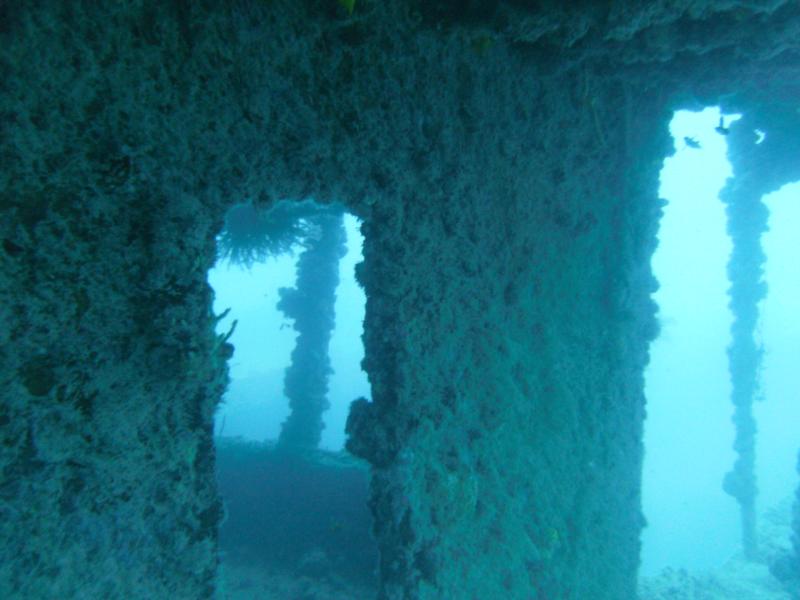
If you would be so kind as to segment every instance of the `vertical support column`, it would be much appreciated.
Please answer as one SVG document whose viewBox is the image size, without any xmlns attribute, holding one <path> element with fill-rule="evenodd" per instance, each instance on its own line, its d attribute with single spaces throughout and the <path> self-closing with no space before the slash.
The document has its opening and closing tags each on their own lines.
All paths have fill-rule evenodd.
<svg viewBox="0 0 800 600">
<path fill-rule="evenodd" d="M 729 287 L 729 305 L 734 318 L 731 327 L 732 338 L 728 353 L 734 411 L 736 462 L 724 479 L 722 488 L 740 504 L 743 551 L 752 560 L 758 555 L 755 456 L 757 426 L 753 414 L 753 402 L 758 396 L 758 381 L 762 360 L 762 349 L 754 338 L 759 315 L 759 303 L 768 292 L 763 277 L 765 258 L 760 239 L 768 227 L 768 210 L 762 201 L 763 196 L 796 179 L 800 168 L 796 158 L 800 149 L 797 142 L 798 118 L 795 111 L 776 108 L 773 112 L 763 109 L 757 113 L 748 113 L 730 126 L 728 154 L 734 173 L 719 196 L 726 205 L 728 229 L 733 245 L 728 267 Z M 760 144 L 755 130 L 765 132 L 765 138 Z"/>
<path fill-rule="evenodd" d="M 348 421 L 348 449 L 372 463 L 371 503 L 381 555 L 381 600 L 471 598 L 628 600 L 635 598 L 641 526 L 640 487 L 644 407 L 643 376 L 649 342 L 656 334 L 650 265 L 658 219 L 657 176 L 668 147 L 668 117 L 656 100 L 640 92 L 641 111 L 629 115 L 618 109 L 619 88 L 597 90 L 593 109 L 579 110 L 570 103 L 585 99 L 586 75 L 579 71 L 549 84 L 552 92 L 524 93 L 526 103 L 537 97 L 530 119 L 502 118 L 507 101 L 481 99 L 484 106 L 498 106 L 493 132 L 474 154 L 471 145 L 456 140 L 441 152 L 457 152 L 459 168 L 441 179 L 414 179 L 414 191 L 397 202 L 384 201 L 365 221 L 365 262 L 358 275 L 366 290 L 365 361 L 374 399 L 354 402 Z M 546 135 L 545 124 L 565 109 L 571 126 L 542 141 L 541 152 L 532 143 Z M 475 87 L 497 93 L 506 82 Z M 513 84 L 524 92 L 530 81 L 522 79 Z"/>
<path fill-rule="evenodd" d="M 760 189 L 745 185 L 745 180 L 734 178 L 730 180 L 720 195 L 727 208 L 727 229 L 733 243 L 727 270 L 730 282 L 729 304 L 733 317 L 731 328 L 731 342 L 727 350 L 734 408 L 733 421 L 736 429 L 734 446 L 737 456 L 733 469 L 726 474 L 723 484 L 724 490 L 740 504 L 743 549 L 748 558 L 755 559 L 757 551 L 756 528 L 756 502 L 757 488 L 755 469 L 755 442 L 757 429 L 752 408 L 757 391 L 763 349 L 756 342 L 754 337 L 759 314 L 759 302 L 765 297 L 767 289 L 763 277 L 764 255 L 760 238 L 767 228 L 768 210 L 761 200 L 762 196 Z"/>
<path fill-rule="evenodd" d="M 317 214 L 308 217 L 308 234 L 305 240 L 306 247 L 298 260 L 296 288 L 281 288 L 278 307 L 288 317 L 294 320 L 294 328 L 298 333 L 296 344 L 291 356 L 291 364 L 285 371 L 284 390 L 289 402 L 291 411 L 281 430 L 279 443 L 282 447 L 296 449 L 313 449 L 318 446 L 323 428 L 323 413 L 330 406 L 327 397 L 329 376 L 332 372 L 328 351 L 330 339 L 335 325 L 335 311 L 336 291 L 339 281 L 339 262 L 346 252 L 346 237 L 341 210 L 320 209 Z"/>
</svg>

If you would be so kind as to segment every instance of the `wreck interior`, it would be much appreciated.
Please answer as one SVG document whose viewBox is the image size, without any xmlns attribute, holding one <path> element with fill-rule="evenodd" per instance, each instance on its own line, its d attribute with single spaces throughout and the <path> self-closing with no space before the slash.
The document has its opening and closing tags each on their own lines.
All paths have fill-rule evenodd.
<svg viewBox="0 0 800 600">
<path fill-rule="evenodd" d="M 246 539 L 241 554 L 301 567 L 309 578 L 332 568 L 361 591 L 384 600 L 417 599 L 636 600 L 640 562 L 645 371 L 659 327 L 651 262 L 662 211 L 658 177 L 665 159 L 676 151 L 668 126 L 675 112 L 714 106 L 741 118 L 719 124 L 733 172 L 721 193 L 732 247 L 727 270 L 732 315 L 730 361 L 736 458 L 721 486 L 739 505 L 744 553 L 757 560 L 754 406 L 762 353 L 754 334 L 763 298 L 765 195 L 800 179 L 800 5 L 788 0 L 550 2 L 530 0 L 254 0 L 91 3 L 47 0 L 33 4 L 0 2 L 0 375 L 0 537 L 0 596 L 7 598 L 226 598 L 220 564 L 234 551 L 225 541 Z M 222 254 L 245 264 L 297 248 L 297 280 L 279 291 L 278 304 L 298 336 L 282 386 L 291 405 L 274 444 L 246 444 L 215 433 L 215 415 L 230 381 L 233 323 L 221 329 L 207 275 Z M 370 396 L 354 397 L 346 419 L 346 453 L 321 452 L 338 263 L 346 254 L 344 213 L 359 219 L 364 255 L 354 274 L 366 297 L 362 339 Z M 796 480 L 791 546 L 769 566 L 787 595 L 800 598 L 800 482 Z M 324 537 L 328 565 L 321 565 L 292 524 Z M 269 493 L 292 490 L 290 512 Z M 264 522 L 252 520 L 252 503 L 265 507 Z M 322 497 L 327 512 L 314 521 Z"/>
</svg>

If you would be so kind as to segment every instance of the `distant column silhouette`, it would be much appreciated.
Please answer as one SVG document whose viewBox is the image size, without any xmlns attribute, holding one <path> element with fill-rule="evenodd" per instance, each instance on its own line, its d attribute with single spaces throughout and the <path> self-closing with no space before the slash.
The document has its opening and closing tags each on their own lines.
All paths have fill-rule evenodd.
<svg viewBox="0 0 800 600">
<path fill-rule="evenodd" d="M 329 376 L 332 372 L 328 351 L 330 339 L 335 325 L 335 309 L 336 291 L 339 281 L 339 262 L 346 252 L 346 232 L 343 225 L 343 214 L 323 207 L 317 214 L 307 219 L 309 234 L 305 242 L 306 248 L 298 259 L 296 287 L 292 288 L 281 288 L 278 307 L 288 317 L 294 320 L 294 328 L 298 333 L 296 344 L 291 356 L 291 364 L 285 371 L 284 392 L 289 400 L 291 414 L 283 424 L 279 439 L 279 446 L 295 449 L 312 449 L 318 446 L 323 428 L 323 413 L 330 406 L 327 397 Z"/>
<path fill-rule="evenodd" d="M 311 449 L 318 447 L 324 425 L 322 417 L 329 404 L 327 398 L 329 376 L 332 372 L 328 351 L 329 342 L 335 325 L 335 310 L 336 290 L 339 280 L 339 262 L 346 252 L 346 235 L 341 207 L 334 205 L 320 205 L 310 201 L 300 202 L 279 202 L 265 209 L 248 202 L 233 207 L 226 216 L 226 225 L 218 240 L 219 255 L 237 264 L 249 267 L 255 263 L 290 251 L 299 245 L 303 248 L 296 267 L 297 275 L 295 288 L 281 288 L 277 307 L 289 318 L 293 319 L 298 336 L 284 379 L 284 392 L 290 403 L 290 415 L 283 424 L 278 443 L 282 448 Z"/>
<path fill-rule="evenodd" d="M 759 315 L 759 302 L 765 297 L 767 289 L 763 276 L 765 258 L 761 242 L 762 234 L 767 230 L 768 210 L 762 201 L 763 192 L 762 181 L 749 171 L 739 172 L 735 158 L 742 145 L 736 136 L 750 135 L 753 131 L 736 122 L 730 129 L 734 145 L 728 152 L 734 169 L 734 175 L 727 183 L 719 196 L 726 206 L 727 230 L 732 242 L 732 249 L 726 270 L 730 283 L 728 304 L 732 314 L 731 341 L 727 351 L 734 409 L 733 421 L 736 427 L 734 446 L 737 456 L 734 466 L 725 476 L 723 486 L 724 491 L 735 498 L 740 505 L 743 549 L 748 559 L 754 559 L 757 553 L 756 508 L 757 485 L 755 470 L 755 442 L 757 429 L 752 407 L 758 388 L 759 373 L 762 360 L 762 349 L 754 337 Z"/>
<path fill-rule="evenodd" d="M 766 261 L 761 242 L 762 235 L 767 231 L 769 212 L 762 199 L 765 195 L 798 178 L 800 174 L 800 145 L 797 140 L 798 114 L 793 109 L 760 114 L 747 113 L 729 127 L 728 156 L 734 173 L 719 196 L 726 206 L 727 228 L 733 245 L 727 269 L 730 282 L 729 303 L 733 318 L 728 355 L 736 431 L 734 445 L 737 455 L 733 469 L 725 475 L 723 489 L 739 502 L 741 510 L 743 551 L 750 560 L 757 556 L 755 445 L 757 428 L 752 409 L 753 401 L 757 397 L 763 350 L 754 337 L 759 316 L 759 302 L 766 296 L 767 286 L 763 279 L 764 265 Z M 766 133 L 762 141 L 758 141 L 758 130 Z"/>
</svg>

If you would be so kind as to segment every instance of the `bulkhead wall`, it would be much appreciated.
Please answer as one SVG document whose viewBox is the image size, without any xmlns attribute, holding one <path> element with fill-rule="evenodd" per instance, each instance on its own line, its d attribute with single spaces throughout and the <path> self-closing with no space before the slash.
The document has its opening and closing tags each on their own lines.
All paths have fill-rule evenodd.
<svg viewBox="0 0 800 600">
<path fill-rule="evenodd" d="M 368 295 L 364 348 L 374 401 L 355 404 L 348 425 L 350 450 L 373 464 L 371 502 L 381 553 L 382 598 L 634 598 L 638 556 L 643 366 L 655 327 L 649 260 L 659 211 L 656 177 L 669 146 L 666 124 L 677 101 L 667 85 L 687 77 L 688 89 L 716 98 L 732 78 L 723 59 L 721 74 L 706 65 L 703 51 L 724 58 L 744 40 L 756 44 L 748 69 L 793 53 L 793 45 L 757 36 L 771 18 L 788 40 L 798 15 L 786 2 L 752 9 L 724 2 L 695 13 L 690 2 L 643 10 L 612 2 L 606 7 L 528 7 L 521 3 L 385 3 L 358 1 L 351 15 L 338 1 L 238 2 L 4 3 L 0 9 L 0 147 L 2 398 L 0 405 L 2 596 L 211 597 L 215 584 L 216 528 L 222 513 L 214 484 L 213 411 L 225 386 L 231 347 L 215 334 L 207 276 L 227 207 L 247 199 L 264 206 L 281 199 L 340 201 L 364 221 L 365 260 L 358 273 Z"/>
</svg>

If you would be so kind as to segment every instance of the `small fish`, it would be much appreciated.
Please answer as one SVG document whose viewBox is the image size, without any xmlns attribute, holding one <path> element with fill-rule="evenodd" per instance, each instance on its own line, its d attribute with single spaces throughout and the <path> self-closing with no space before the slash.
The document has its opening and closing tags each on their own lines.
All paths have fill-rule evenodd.
<svg viewBox="0 0 800 600">
<path fill-rule="evenodd" d="M 722 135 L 728 135 L 729 131 L 729 128 L 724 127 L 724 119 L 721 115 L 720 117 L 719 124 L 715 129 L 716 132 Z"/>
<path fill-rule="evenodd" d="M 701 148 L 701 144 L 694 138 L 689 136 L 685 136 L 684 139 L 685 145 L 690 148 L 696 149 L 700 149 Z"/>
</svg>

